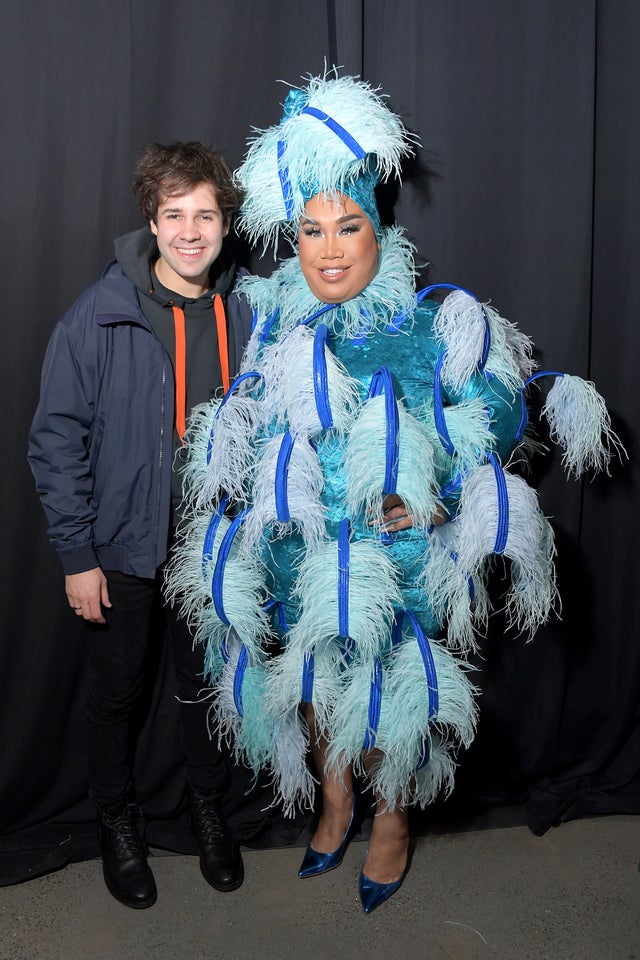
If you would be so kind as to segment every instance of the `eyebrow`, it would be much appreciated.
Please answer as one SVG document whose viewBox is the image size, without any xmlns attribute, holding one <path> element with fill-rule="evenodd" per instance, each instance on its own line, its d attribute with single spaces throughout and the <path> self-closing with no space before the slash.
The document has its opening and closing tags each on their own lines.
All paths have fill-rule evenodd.
<svg viewBox="0 0 640 960">
<path fill-rule="evenodd" d="M 343 224 L 349 221 L 355 220 L 359 220 L 363 219 L 363 215 L 358 213 L 352 213 L 343 216 L 336 221 L 335 222 L 339 224 Z M 319 222 L 306 215 L 303 215 L 302 222 L 317 225 Z"/>
<path fill-rule="evenodd" d="M 168 207 L 161 211 L 164 213 L 179 213 L 183 212 L 184 208 L 180 207 Z M 215 213 L 217 209 L 213 208 L 201 208 L 195 211 L 195 212 L 199 214 L 206 213 Z"/>
</svg>

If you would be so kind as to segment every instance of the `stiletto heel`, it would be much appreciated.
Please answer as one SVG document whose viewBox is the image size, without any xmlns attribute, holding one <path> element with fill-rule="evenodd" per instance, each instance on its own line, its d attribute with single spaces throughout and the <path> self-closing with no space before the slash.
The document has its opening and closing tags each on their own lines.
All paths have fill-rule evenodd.
<svg viewBox="0 0 640 960">
<path fill-rule="evenodd" d="M 354 825 L 356 806 L 356 795 L 354 797 L 350 822 L 340 845 L 335 851 L 328 853 L 320 853 L 308 845 L 298 872 L 299 878 L 310 878 L 327 872 L 339 866 L 342 861 L 348 843 L 351 838 Z"/>
</svg>

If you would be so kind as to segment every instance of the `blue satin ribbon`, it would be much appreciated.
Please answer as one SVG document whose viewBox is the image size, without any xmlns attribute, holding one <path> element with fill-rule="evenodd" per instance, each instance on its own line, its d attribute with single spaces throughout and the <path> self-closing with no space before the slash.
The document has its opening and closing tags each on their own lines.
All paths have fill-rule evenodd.
<svg viewBox="0 0 640 960">
<path fill-rule="evenodd" d="M 441 379 L 441 371 L 444 360 L 446 356 L 446 350 L 438 358 L 434 373 L 434 419 L 439 438 L 444 449 L 452 456 L 455 452 L 455 448 L 453 444 L 447 427 L 442 398 Z"/>
<path fill-rule="evenodd" d="M 224 610 L 223 595 L 224 571 L 233 540 L 246 516 L 251 508 L 247 507 L 234 518 L 224 536 L 217 555 L 211 586 L 211 593 L 214 607 L 219 618 L 224 624 L 231 625 Z"/>
<path fill-rule="evenodd" d="M 317 310 L 312 314 L 300 322 L 300 326 L 304 326 L 309 325 L 316 319 L 331 310 L 338 307 L 340 305 L 331 303 L 325 305 Z"/>
<path fill-rule="evenodd" d="M 422 657 L 427 683 L 429 694 L 429 721 L 433 720 L 437 715 L 439 707 L 439 692 L 437 675 L 434 661 L 429 642 L 415 614 L 411 610 L 406 610 L 406 615 L 410 620 L 416 641 Z"/>
<path fill-rule="evenodd" d="M 233 696 L 236 709 L 241 718 L 243 715 L 243 710 L 242 687 L 248 662 L 248 651 L 243 643 L 240 652 L 234 675 L 233 692 Z"/>
<path fill-rule="evenodd" d="M 370 687 L 370 693 L 367 724 L 367 728 L 363 743 L 363 750 L 371 750 L 375 745 L 380 716 L 382 693 L 382 666 L 380 657 L 376 656 L 374 662 Z"/>
<path fill-rule="evenodd" d="M 311 704 L 313 695 L 315 660 L 313 653 L 306 653 L 303 660 L 302 685 L 301 702 Z"/>
<path fill-rule="evenodd" d="M 216 534 L 229 499 L 226 495 L 220 502 L 216 510 L 210 520 L 204 538 L 202 552 L 202 566 L 203 576 L 206 576 L 206 569 L 213 556 L 213 546 Z"/>
<path fill-rule="evenodd" d="M 259 339 L 260 343 L 266 343 L 268 339 L 271 329 L 279 317 L 280 310 L 279 306 L 266 320 L 260 332 Z"/>
<path fill-rule="evenodd" d="M 505 474 L 496 456 L 492 454 L 489 459 L 494 471 L 497 490 L 498 512 L 498 521 L 494 549 L 494 553 L 498 554 L 502 554 L 506 547 L 509 530 L 509 502 L 507 490 Z"/>
<path fill-rule="evenodd" d="M 277 519 L 282 522 L 289 522 L 291 519 L 288 501 L 288 474 L 291 456 L 295 440 L 288 430 L 283 436 L 278 454 L 275 476 L 275 503 Z"/>
<path fill-rule="evenodd" d="M 329 398 L 327 365 L 325 348 L 328 340 L 328 327 L 323 323 L 318 325 L 314 337 L 313 362 L 313 374 L 314 394 L 316 406 L 321 425 L 325 430 L 333 427 L 334 423 Z"/>
<path fill-rule="evenodd" d="M 385 461 L 385 474 L 383 490 L 384 495 L 396 493 L 397 489 L 399 458 L 399 416 L 391 372 L 388 367 L 383 365 L 376 370 L 372 377 L 369 390 L 369 397 L 372 398 L 384 393 L 385 403 L 386 438 Z"/>
<path fill-rule="evenodd" d="M 521 418 L 520 423 L 516 432 L 516 440 L 521 441 L 529 421 L 529 417 L 527 405 L 526 406 L 525 391 L 523 387 L 520 391 L 521 403 Z"/>
<path fill-rule="evenodd" d="M 323 122 L 347 147 L 354 155 L 358 159 L 362 159 L 366 156 L 366 152 L 349 132 L 330 116 L 324 112 L 314 107 L 305 106 L 300 112 L 311 116 Z"/>
</svg>

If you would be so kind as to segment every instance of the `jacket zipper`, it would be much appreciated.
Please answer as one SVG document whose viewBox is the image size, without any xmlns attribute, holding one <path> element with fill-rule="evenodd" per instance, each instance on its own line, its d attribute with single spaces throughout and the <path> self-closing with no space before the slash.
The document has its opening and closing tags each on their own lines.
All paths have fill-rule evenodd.
<svg viewBox="0 0 640 960">
<path fill-rule="evenodd" d="M 166 365 L 163 361 L 162 374 L 161 408 L 160 415 L 160 436 L 158 466 L 158 477 L 156 491 L 155 528 L 154 544 L 156 562 L 158 555 L 159 522 L 163 467 L 164 461 L 164 453 L 163 449 L 165 428 L 165 411 L 166 389 Z"/>
</svg>

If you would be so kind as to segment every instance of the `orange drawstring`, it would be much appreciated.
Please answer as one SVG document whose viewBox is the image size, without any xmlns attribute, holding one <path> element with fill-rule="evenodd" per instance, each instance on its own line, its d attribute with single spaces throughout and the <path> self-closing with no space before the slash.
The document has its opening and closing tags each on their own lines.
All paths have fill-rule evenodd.
<svg viewBox="0 0 640 960">
<path fill-rule="evenodd" d="M 175 398 L 176 416 L 175 423 L 178 436 L 183 444 L 186 427 L 186 344 L 185 317 L 183 309 L 172 305 L 175 334 L 175 374 L 176 394 Z"/>
<path fill-rule="evenodd" d="M 186 341 L 185 316 L 182 308 L 172 306 L 174 320 L 175 340 L 175 376 L 176 390 L 175 401 L 176 415 L 175 426 L 182 444 L 186 429 Z M 216 324 L 220 366 L 224 391 L 228 392 L 230 385 L 228 345 L 226 318 L 223 300 L 217 293 L 214 298 L 214 309 Z"/>
</svg>

